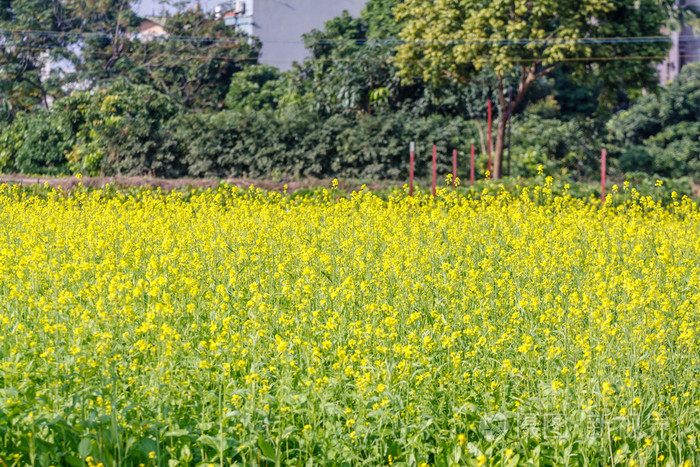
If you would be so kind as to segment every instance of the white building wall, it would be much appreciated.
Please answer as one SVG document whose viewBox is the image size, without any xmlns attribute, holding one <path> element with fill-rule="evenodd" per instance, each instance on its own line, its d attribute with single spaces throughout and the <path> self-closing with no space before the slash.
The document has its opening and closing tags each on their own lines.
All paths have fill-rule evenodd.
<svg viewBox="0 0 700 467">
<path fill-rule="evenodd" d="M 245 0 L 246 8 L 246 16 L 233 19 L 227 18 L 227 24 L 232 24 L 238 23 L 242 30 L 260 38 L 262 45 L 260 62 L 277 67 L 283 70 L 291 69 L 293 62 L 301 62 L 309 55 L 302 41 L 302 35 L 309 32 L 313 29 L 322 29 L 325 22 L 341 14 L 345 9 L 353 16 L 358 17 L 367 0 Z"/>
<path fill-rule="evenodd" d="M 672 81 L 674 77 L 678 74 L 680 65 L 679 50 L 679 34 L 677 31 L 673 31 L 670 35 L 672 42 L 672 46 L 667 57 L 657 68 L 659 72 L 659 80 L 662 85 L 666 84 Z"/>
<path fill-rule="evenodd" d="M 700 61 L 700 34 L 696 33 L 690 26 L 684 26 L 681 31 L 675 31 L 670 34 L 672 44 L 668 58 L 657 67 L 659 74 L 660 83 L 664 85 L 674 80 L 680 71 L 682 67 L 686 64 Z M 700 10 L 700 0 L 687 0 L 683 3 L 687 5 L 693 5 Z"/>
</svg>

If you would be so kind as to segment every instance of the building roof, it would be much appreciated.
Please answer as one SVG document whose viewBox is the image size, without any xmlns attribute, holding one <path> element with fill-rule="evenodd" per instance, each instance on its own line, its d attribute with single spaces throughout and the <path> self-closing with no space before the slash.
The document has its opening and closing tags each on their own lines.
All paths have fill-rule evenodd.
<svg viewBox="0 0 700 467">
<path fill-rule="evenodd" d="M 144 22 L 145 21 L 149 21 L 159 26 L 164 27 L 165 27 L 167 18 L 162 16 L 157 16 L 147 15 L 143 17 Z"/>
</svg>

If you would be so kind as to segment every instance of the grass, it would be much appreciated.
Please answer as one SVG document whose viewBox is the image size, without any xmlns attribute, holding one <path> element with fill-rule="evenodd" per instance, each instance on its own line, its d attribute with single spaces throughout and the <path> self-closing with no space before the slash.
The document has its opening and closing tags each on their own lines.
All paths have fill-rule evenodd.
<svg viewBox="0 0 700 467">
<path fill-rule="evenodd" d="M 554 193 L 551 178 L 542 185 L 511 193 L 491 187 L 477 196 L 441 188 L 438 198 L 396 191 L 381 198 L 365 190 L 345 196 L 331 188 L 300 196 L 228 187 L 194 192 L 91 190 L 29 192 L 18 187 L 0 186 L 0 465 L 301 465 L 309 463 L 415 465 L 693 465 L 700 462 L 700 311 L 700 213 L 695 202 L 677 195 L 645 197 L 622 185 L 602 209 L 595 200 Z"/>
</svg>

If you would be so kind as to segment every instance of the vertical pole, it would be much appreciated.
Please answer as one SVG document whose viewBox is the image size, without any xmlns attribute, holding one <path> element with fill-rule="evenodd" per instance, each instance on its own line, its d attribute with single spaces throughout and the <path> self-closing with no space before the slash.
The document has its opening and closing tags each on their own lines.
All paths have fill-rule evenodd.
<svg viewBox="0 0 700 467">
<path fill-rule="evenodd" d="M 413 197 L 414 187 L 414 176 L 415 154 L 415 143 L 410 141 L 410 153 L 409 176 L 409 195 Z"/>
<path fill-rule="evenodd" d="M 453 152 L 453 178 L 452 176 L 453 187 L 455 187 L 456 189 L 457 169 L 457 163 L 458 153 L 457 149 L 454 149 Z"/>
<path fill-rule="evenodd" d="M 606 192 L 606 149 L 602 149 L 601 160 L 601 202 L 603 203 L 605 202 Z"/>
<path fill-rule="evenodd" d="M 492 168 L 492 152 L 491 147 L 492 147 L 491 143 L 492 139 L 492 102 L 489 98 L 487 107 L 488 129 L 488 139 L 487 143 L 488 161 L 488 165 L 489 177 L 491 178 L 493 177 Z"/>
<path fill-rule="evenodd" d="M 437 147 L 435 144 L 433 147 L 432 170 L 432 189 L 433 195 L 435 198 L 436 194 L 437 174 Z"/>
<path fill-rule="evenodd" d="M 512 94 L 513 88 L 509 86 L 508 93 L 509 98 L 508 115 L 508 121 L 507 119 L 508 127 L 508 164 L 507 168 L 508 172 L 508 176 L 511 176 L 511 135 L 512 117 L 513 109 Z"/>
<path fill-rule="evenodd" d="M 474 145 L 471 145 L 471 151 L 470 172 L 470 184 L 474 186 L 475 180 L 475 149 Z"/>
</svg>

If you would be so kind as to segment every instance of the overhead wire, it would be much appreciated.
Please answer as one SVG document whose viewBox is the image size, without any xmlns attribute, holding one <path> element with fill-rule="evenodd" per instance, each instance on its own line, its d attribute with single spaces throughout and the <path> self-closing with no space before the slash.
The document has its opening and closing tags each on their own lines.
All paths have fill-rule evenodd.
<svg viewBox="0 0 700 467">
<path fill-rule="evenodd" d="M 419 41 L 400 41 L 346 40 L 311 41 L 265 41 L 266 43 L 283 44 L 303 44 L 307 46 L 342 44 L 369 45 L 405 45 L 409 44 L 427 46 L 436 45 L 449 46 L 475 44 L 514 45 L 523 45 L 538 44 L 543 45 L 564 44 L 568 45 L 589 44 L 661 43 L 671 41 L 668 36 L 647 36 L 645 37 L 615 37 L 572 39 L 524 39 L 500 40 L 476 39 L 472 41 L 433 42 Z M 566 57 L 555 61 L 550 58 L 538 57 L 504 60 L 512 63 L 527 62 L 549 61 L 553 63 L 590 61 L 653 60 L 663 60 L 667 56 L 652 55 L 644 56 L 624 55 L 622 56 L 590 57 Z M 61 37 L 114 39 L 115 35 L 111 34 L 56 31 L 16 30 L 0 28 L 0 35 L 10 35 L 46 37 Z M 155 43 L 172 41 L 216 44 L 233 44 L 250 43 L 251 37 L 228 38 L 224 39 L 203 37 L 199 38 L 176 36 L 162 36 L 149 39 Z M 366 62 L 385 63 L 399 61 L 395 58 L 311 58 L 304 59 L 313 62 Z M 242 56 L 212 56 L 208 54 L 189 54 L 188 57 L 193 58 L 238 61 L 257 61 L 260 57 Z M 36 47 L 20 44 L 11 44 L 14 49 L 35 50 L 54 50 L 57 46 Z M 148 57 L 147 51 L 120 52 L 119 56 L 133 56 Z M 700 41 L 700 37 L 690 36 L 679 36 L 678 41 Z M 93 55 L 116 55 L 112 52 L 89 51 Z M 117 35 L 118 38 L 133 40 L 137 35 Z M 689 58 L 698 56 L 698 54 L 687 54 L 680 57 Z M 288 59 L 279 59 L 280 63 Z M 147 46 L 149 42 L 141 42 Z M 418 60 L 403 60 L 407 61 L 420 61 Z"/>
<path fill-rule="evenodd" d="M 631 55 L 629 56 L 597 57 L 568 57 L 555 60 L 547 59 L 540 57 L 516 59 L 507 59 L 502 61 L 514 63 L 526 63 L 539 62 L 548 60 L 552 63 L 579 62 L 586 61 L 594 62 L 603 61 L 617 61 L 662 60 L 668 57 L 664 55 L 637 56 Z M 418 62 L 421 61 L 417 59 L 407 60 L 400 60 L 393 58 L 374 58 L 370 59 L 358 58 L 320 58 L 308 57 L 303 60 L 306 62 L 332 62 L 363 63 L 389 63 L 401 61 L 408 62 Z M 226 56 L 203 54 L 183 54 L 186 58 L 197 59 L 204 59 L 228 61 L 258 61 L 261 57 L 239 56 Z M 88 53 L 92 55 L 111 56 L 116 55 L 124 57 L 140 57 L 147 58 L 149 55 L 139 51 L 114 53 L 103 51 L 91 51 Z M 42 47 L 24 46 L 19 45 L 15 47 L 25 50 L 46 51 L 47 49 Z M 678 58 L 696 58 L 700 57 L 700 53 L 696 54 L 680 54 Z M 268 61 L 288 62 L 288 59 L 265 59 Z M 453 60 L 449 60 L 445 63 L 457 63 Z"/>
<path fill-rule="evenodd" d="M 619 37 L 584 38 L 556 38 L 550 39 L 536 38 L 498 39 L 478 38 L 461 41 L 413 41 L 391 40 L 375 40 L 369 39 L 355 40 L 351 39 L 306 41 L 300 40 L 266 40 L 265 43 L 274 44 L 334 45 L 343 44 L 366 45 L 410 45 L 433 46 L 477 45 L 546 45 L 559 44 L 574 45 L 585 44 L 652 43 L 672 42 L 672 38 L 665 36 L 621 36 Z M 123 34 L 119 35 L 103 33 L 60 31 L 23 30 L 0 29 L 0 35 L 12 35 L 46 37 L 68 37 L 92 39 L 107 39 L 111 40 L 115 38 L 134 39 L 138 34 Z M 250 42 L 254 37 L 219 38 L 213 37 L 164 36 L 157 36 L 149 39 L 155 41 L 196 42 L 219 43 L 243 43 Z M 700 37 L 686 35 L 677 37 L 679 41 L 684 42 L 700 41 Z"/>
</svg>

